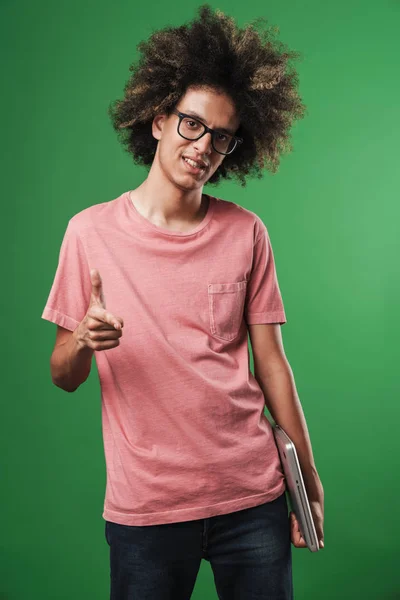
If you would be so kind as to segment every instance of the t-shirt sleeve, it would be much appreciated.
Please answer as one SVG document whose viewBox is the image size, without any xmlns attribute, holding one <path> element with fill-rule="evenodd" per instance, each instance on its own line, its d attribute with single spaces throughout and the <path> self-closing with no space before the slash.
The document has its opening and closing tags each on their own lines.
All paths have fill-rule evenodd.
<svg viewBox="0 0 400 600">
<path fill-rule="evenodd" d="M 57 324 L 64 328 L 73 331 L 84 317 L 89 306 L 91 290 L 90 272 L 83 244 L 76 230 L 76 226 L 70 219 L 60 248 L 58 265 L 50 292 L 44 309 L 41 318 Z"/>
<path fill-rule="evenodd" d="M 261 232 L 253 247 L 253 257 L 251 273 L 247 284 L 247 288 L 244 314 L 247 324 L 278 323 L 282 325 L 287 322 L 282 298 L 276 272 L 273 250 L 267 229 L 263 223 L 259 221 Z"/>
</svg>

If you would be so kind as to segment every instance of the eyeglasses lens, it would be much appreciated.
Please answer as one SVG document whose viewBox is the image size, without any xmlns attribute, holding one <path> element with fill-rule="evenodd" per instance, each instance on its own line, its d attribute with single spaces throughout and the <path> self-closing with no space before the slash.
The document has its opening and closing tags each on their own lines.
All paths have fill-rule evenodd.
<svg viewBox="0 0 400 600">
<path fill-rule="evenodd" d="M 179 133 L 185 138 L 194 140 L 199 138 L 205 131 L 203 124 L 192 118 L 183 117 L 179 126 Z M 221 153 L 226 154 L 230 153 L 236 145 L 236 140 L 230 136 L 226 134 L 215 132 L 213 136 L 213 143 L 215 150 Z"/>
</svg>

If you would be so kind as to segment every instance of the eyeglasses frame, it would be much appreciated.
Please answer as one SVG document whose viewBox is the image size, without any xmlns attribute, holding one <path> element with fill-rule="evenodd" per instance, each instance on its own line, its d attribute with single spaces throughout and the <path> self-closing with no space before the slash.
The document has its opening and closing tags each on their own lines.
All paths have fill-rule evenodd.
<svg viewBox="0 0 400 600">
<path fill-rule="evenodd" d="M 213 149 L 218 153 L 225 156 L 230 155 L 237 148 L 239 144 L 243 143 L 243 138 L 236 136 L 231 136 L 233 140 L 235 140 L 235 145 L 230 152 L 224 153 L 216 149 L 214 145 L 214 134 L 221 134 L 222 132 L 217 131 L 210 128 L 206 125 L 199 119 L 190 115 L 181 112 L 175 109 L 172 109 L 172 113 L 178 116 L 179 118 L 177 129 L 178 134 L 184 139 L 186 139 L 190 141 L 194 141 L 199 139 L 209 132 L 211 135 L 211 141 Z M 179 130 L 183 118 L 188 118 L 200 123 L 204 128 L 204 132 L 200 134 L 197 138 L 188 138 L 182 135 Z M 225 135 L 231 135 L 230 133 Z"/>
</svg>

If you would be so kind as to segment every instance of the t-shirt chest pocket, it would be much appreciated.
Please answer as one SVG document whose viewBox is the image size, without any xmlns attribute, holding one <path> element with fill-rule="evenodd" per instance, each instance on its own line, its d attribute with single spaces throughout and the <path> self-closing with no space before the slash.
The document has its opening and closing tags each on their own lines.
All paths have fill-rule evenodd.
<svg viewBox="0 0 400 600">
<path fill-rule="evenodd" d="M 224 340 L 231 341 L 238 335 L 242 321 L 246 294 L 247 280 L 228 283 L 208 283 L 208 290 L 209 312 L 211 334 Z"/>
</svg>

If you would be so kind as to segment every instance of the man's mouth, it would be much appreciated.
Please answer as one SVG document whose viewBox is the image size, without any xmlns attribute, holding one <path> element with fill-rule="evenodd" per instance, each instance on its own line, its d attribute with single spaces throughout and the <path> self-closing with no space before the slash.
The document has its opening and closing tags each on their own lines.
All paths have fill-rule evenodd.
<svg viewBox="0 0 400 600">
<path fill-rule="evenodd" d="M 182 157 L 186 164 L 190 166 L 194 173 L 195 172 L 199 172 L 197 173 L 204 172 L 206 169 L 206 165 L 204 165 L 204 164 L 187 157 L 184 156 Z"/>
</svg>

